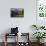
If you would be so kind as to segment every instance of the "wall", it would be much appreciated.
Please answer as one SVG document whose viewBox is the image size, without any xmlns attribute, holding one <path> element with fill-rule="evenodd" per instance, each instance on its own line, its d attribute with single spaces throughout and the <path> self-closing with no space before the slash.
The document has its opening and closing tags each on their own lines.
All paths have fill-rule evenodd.
<svg viewBox="0 0 46 46">
<path fill-rule="evenodd" d="M 10 32 L 10 30 L 6 30 L 12 27 L 14 27 L 18 26 L 19 28 L 19 32 L 30 32 L 30 35 L 32 35 L 32 31 L 30 27 L 32 24 L 36 24 L 36 0 L 35 1 L 33 0 L 0 0 L 0 34 L 2 34 L 6 32 Z M 10 15 L 10 8 L 24 8 L 24 18 L 11 18 Z"/>
</svg>

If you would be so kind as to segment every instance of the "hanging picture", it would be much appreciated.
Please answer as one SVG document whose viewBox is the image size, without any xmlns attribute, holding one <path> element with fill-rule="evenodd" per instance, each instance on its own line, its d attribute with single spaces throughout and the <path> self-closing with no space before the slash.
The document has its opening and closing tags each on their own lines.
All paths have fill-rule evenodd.
<svg viewBox="0 0 46 46">
<path fill-rule="evenodd" d="M 10 10 L 11 14 L 11 17 L 24 17 L 24 9 L 22 8 L 11 8 L 11 12 Z"/>
<path fill-rule="evenodd" d="M 37 15 L 40 17 L 46 17 L 46 0 L 38 0 L 37 3 Z"/>
</svg>

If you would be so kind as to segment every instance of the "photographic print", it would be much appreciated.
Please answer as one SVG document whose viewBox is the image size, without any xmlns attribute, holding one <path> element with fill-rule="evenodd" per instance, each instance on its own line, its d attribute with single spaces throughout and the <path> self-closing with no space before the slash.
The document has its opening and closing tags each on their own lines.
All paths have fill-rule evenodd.
<svg viewBox="0 0 46 46">
<path fill-rule="evenodd" d="M 24 9 L 22 8 L 11 8 L 11 17 L 24 17 Z"/>
</svg>

